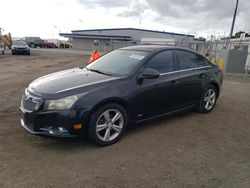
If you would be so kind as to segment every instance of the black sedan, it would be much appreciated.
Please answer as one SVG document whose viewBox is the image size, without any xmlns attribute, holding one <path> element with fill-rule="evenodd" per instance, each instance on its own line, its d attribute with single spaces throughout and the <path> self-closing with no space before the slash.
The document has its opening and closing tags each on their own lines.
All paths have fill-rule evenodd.
<svg viewBox="0 0 250 188">
<path fill-rule="evenodd" d="M 124 133 L 129 125 L 151 119 L 173 114 L 187 110 L 196 109 L 200 112 L 205 113 L 212 111 L 215 105 L 220 92 L 223 80 L 223 75 L 222 71 L 203 56 L 195 52 L 186 49 L 174 47 L 152 46 L 136 46 L 119 49 L 111 52 L 101 57 L 92 63 L 85 67 L 76 68 L 55 73 L 41 77 L 31 83 L 26 90 L 21 102 L 21 124 L 27 131 L 33 134 L 38 135 L 60 137 L 73 137 L 83 135 L 83 131 L 88 133 L 89 138 L 95 143 L 99 145 L 109 145 L 118 141 Z"/>
</svg>

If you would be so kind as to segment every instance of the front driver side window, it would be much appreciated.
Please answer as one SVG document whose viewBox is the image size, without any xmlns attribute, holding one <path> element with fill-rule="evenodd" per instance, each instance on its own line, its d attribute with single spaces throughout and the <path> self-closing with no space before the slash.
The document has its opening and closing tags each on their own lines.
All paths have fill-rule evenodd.
<svg viewBox="0 0 250 188">
<path fill-rule="evenodd" d="M 165 73 L 174 71 L 174 63 L 173 54 L 171 50 L 167 50 L 167 51 L 160 52 L 155 55 L 149 60 L 145 66 L 145 68 L 151 68 L 156 70 L 160 73 Z"/>
</svg>

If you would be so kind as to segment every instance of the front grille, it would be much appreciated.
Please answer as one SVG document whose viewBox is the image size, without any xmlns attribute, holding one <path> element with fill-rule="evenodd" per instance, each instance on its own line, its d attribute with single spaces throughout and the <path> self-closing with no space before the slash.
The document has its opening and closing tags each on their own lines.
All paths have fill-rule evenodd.
<svg viewBox="0 0 250 188">
<path fill-rule="evenodd" d="M 24 110 L 31 111 L 33 111 L 35 108 L 37 104 L 38 103 L 33 102 L 32 99 L 27 99 L 24 95 L 22 98 L 21 106 L 22 106 Z"/>
<path fill-rule="evenodd" d="M 39 98 L 33 94 L 27 91 L 27 90 L 26 88 L 25 93 L 22 98 L 21 105 L 23 109 L 27 111 L 32 112 L 36 109 L 39 109 L 35 107 L 37 107 L 41 104 L 42 100 L 43 99 Z"/>
</svg>

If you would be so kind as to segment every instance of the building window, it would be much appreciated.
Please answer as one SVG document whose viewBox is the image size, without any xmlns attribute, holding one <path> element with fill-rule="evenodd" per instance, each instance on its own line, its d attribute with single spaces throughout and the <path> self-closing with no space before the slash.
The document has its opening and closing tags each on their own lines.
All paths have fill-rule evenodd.
<svg viewBox="0 0 250 188">
<path fill-rule="evenodd" d="M 99 40 L 94 40 L 94 46 L 99 46 Z"/>
<path fill-rule="evenodd" d="M 106 42 L 105 44 L 108 48 L 110 46 L 110 42 Z"/>
</svg>

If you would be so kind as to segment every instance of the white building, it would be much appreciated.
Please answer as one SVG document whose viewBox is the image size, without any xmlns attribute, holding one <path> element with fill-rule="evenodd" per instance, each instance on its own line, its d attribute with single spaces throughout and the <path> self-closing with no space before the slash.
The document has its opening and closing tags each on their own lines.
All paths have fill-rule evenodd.
<svg viewBox="0 0 250 188">
<path fill-rule="evenodd" d="M 187 35 L 183 34 L 166 32 L 149 30 L 142 29 L 128 28 L 118 28 L 114 29 L 104 29 L 82 30 L 73 30 L 72 33 L 60 33 L 60 37 L 61 36 L 73 39 L 73 49 L 82 50 L 88 50 L 97 49 L 101 51 L 108 51 L 122 47 L 133 45 L 141 44 L 141 42 L 145 42 L 145 40 L 150 39 L 152 43 L 152 41 L 156 41 L 161 44 L 163 43 L 167 45 L 170 40 L 171 44 L 186 43 L 191 42 L 195 39 L 193 35 Z"/>
</svg>

